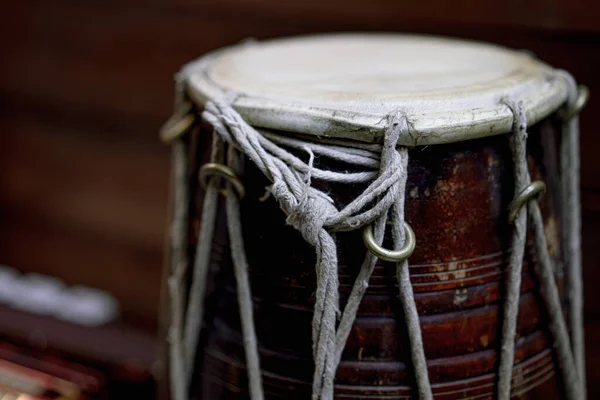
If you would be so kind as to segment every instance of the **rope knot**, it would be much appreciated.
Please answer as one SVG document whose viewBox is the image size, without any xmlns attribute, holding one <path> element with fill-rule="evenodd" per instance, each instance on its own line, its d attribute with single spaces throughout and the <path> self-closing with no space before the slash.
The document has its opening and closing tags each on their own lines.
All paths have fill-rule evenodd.
<svg viewBox="0 0 600 400">
<path fill-rule="evenodd" d="M 328 196 L 312 187 L 308 187 L 306 193 L 296 207 L 289 210 L 290 211 L 287 219 L 287 223 L 297 229 L 303 236 L 306 241 L 313 245 L 317 244 L 319 240 L 319 234 L 327 219 L 338 212 Z"/>
</svg>

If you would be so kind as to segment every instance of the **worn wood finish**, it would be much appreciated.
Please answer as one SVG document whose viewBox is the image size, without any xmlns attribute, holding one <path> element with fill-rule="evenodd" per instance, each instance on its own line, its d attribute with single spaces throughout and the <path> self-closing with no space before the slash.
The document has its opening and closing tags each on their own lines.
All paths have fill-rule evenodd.
<svg viewBox="0 0 600 400">
<path fill-rule="evenodd" d="M 489 138 L 411 150 L 405 216 L 417 234 L 417 248 L 411 259 L 411 276 L 421 323 L 430 376 L 436 398 L 452 399 L 476 396 L 489 399 L 494 391 L 503 289 L 503 276 L 507 263 L 510 233 L 506 209 L 512 196 L 512 160 L 506 135 Z M 255 319 L 267 398 L 308 398 L 312 376 L 311 323 L 315 284 L 313 251 L 293 228 L 285 225 L 285 218 L 273 199 L 258 201 L 268 183 L 258 170 L 248 164 L 243 179 L 248 195 L 242 200 L 242 216 L 255 308 Z M 381 262 L 376 268 L 344 352 L 336 377 L 336 398 L 411 398 L 413 385 L 408 352 L 408 341 L 398 300 L 394 265 Z M 222 212 L 215 239 L 207 302 L 208 309 L 199 357 L 195 385 L 205 399 L 246 398 L 246 376 L 235 289 Z M 548 323 L 533 270 L 538 263 L 528 246 L 521 293 L 513 390 L 527 398 L 555 398 L 561 390 L 556 380 Z M 340 257 L 339 278 L 343 304 L 366 251 L 359 232 L 337 234 Z M 543 179 L 552 189 L 557 184 L 554 168 L 546 168 L 550 151 L 540 143 L 542 136 L 537 128 L 530 133 L 529 148 L 531 171 L 534 179 Z M 551 190 L 542 203 L 550 252 L 555 261 L 560 258 L 559 225 L 556 201 Z M 206 157 L 209 128 L 194 134 L 193 143 L 200 142 L 191 167 L 195 172 Z M 201 190 L 193 183 L 195 192 L 190 249 L 192 256 L 201 205 Z M 340 202 L 346 202 L 360 192 L 361 188 L 332 185 L 328 188 Z M 550 126 L 545 122 L 544 134 L 552 134 Z"/>
</svg>

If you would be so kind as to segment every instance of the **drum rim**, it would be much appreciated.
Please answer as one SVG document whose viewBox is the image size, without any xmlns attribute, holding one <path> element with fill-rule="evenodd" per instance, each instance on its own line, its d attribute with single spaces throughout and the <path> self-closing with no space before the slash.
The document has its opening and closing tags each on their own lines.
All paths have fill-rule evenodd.
<svg viewBox="0 0 600 400">
<path fill-rule="evenodd" d="M 359 111 L 347 111 L 286 100 L 275 100 L 253 95 L 238 94 L 231 106 L 251 125 L 257 128 L 271 129 L 296 134 L 304 134 L 327 138 L 373 143 L 381 141 L 387 126 L 385 115 Z M 513 123 L 513 114 L 509 107 L 503 104 L 499 98 L 497 104 L 480 108 L 447 111 L 426 114 L 414 113 L 407 113 L 407 117 L 410 122 L 410 135 L 401 136 L 397 144 L 405 146 L 416 146 L 451 143 L 503 134 L 512 131 Z M 547 70 L 548 74 L 540 74 L 539 78 L 532 81 L 517 100 L 523 101 L 529 126 L 541 121 L 557 111 L 567 101 L 567 82 L 554 74 L 556 70 L 539 60 L 535 60 L 542 70 Z M 243 42 L 213 51 L 183 66 L 175 79 L 184 84 L 185 91 L 190 100 L 202 108 L 210 98 L 219 98 L 226 94 L 225 89 L 210 77 L 208 71 L 213 62 L 220 57 L 239 50 L 247 45 Z M 344 35 L 342 33 L 322 36 L 299 36 L 269 40 L 264 43 L 280 40 L 295 39 L 304 39 L 309 40 L 321 37 Z M 409 36 L 429 38 L 439 38 L 435 36 L 395 34 L 399 36 Z M 455 39 L 467 43 L 476 43 L 499 47 L 493 44 Z M 439 37 L 442 41 L 449 38 Z"/>
</svg>

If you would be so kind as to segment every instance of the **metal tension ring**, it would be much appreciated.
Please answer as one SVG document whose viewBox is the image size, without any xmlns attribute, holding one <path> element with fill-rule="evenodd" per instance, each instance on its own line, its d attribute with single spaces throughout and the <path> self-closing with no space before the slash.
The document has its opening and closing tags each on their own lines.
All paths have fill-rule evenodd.
<svg viewBox="0 0 600 400">
<path fill-rule="evenodd" d="M 543 192 L 546 190 L 546 186 L 544 182 L 538 180 L 531 183 L 517 195 L 509 205 L 508 209 L 509 211 L 509 222 L 513 223 L 516 218 L 518 213 L 520 209 L 532 199 L 539 196 Z"/>
<path fill-rule="evenodd" d="M 172 142 L 183 135 L 190 129 L 194 122 L 196 118 L 196 114 L 190 110 L 182 115 L 177 114 L 172 116 L 164 123 L 159 132 L 159 135 L 162 141 L 167 144 Z"/>
<path fill-rule="evenodd" d="M 560 116 L 564 121 L 568 121 L 580 113 L 587 103 L 589 99 L 590 93 L 589 88 L 584 85 L 578 85 L 578 95 L 575 101 L 572 106 L 562 112 Z"/>
<path fill-rule="evenodd" d="M 411 256 L 416 246 L 416 238 L 414 232 L 408 223 L 404 222 L 405 236 L 405 240 L 404 247 L 399 250 L 392 250 L 386 249 L 377 244 L 373 234 L 372 225 L 367 225 L 363 231 L 363 241 L 369 252 L 370 252 L 377 257 L 383 260 L 393 262 L 400 262 L 405 260 Z"/>
<path fill-rule="evenodd" d="M 245 196 L 245 188 L 237 175 L 230 167 L 216 163 L 207 163 L 200 168 L 199 173 L 199 181 L 203 189 L 206 189 L 209 177 L 217 175 L 216 176 L 223 178 L 232 184 L 240 199 Z M 220 192 L 226 197 L 227 193 L 223 188 Z"/>
</svg>

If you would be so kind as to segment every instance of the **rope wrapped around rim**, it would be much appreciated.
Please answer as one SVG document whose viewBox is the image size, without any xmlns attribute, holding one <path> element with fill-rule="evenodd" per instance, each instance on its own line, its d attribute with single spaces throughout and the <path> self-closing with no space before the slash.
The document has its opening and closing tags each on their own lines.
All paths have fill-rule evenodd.
<svg viewBox="0 0 600 400">
<path fill-rule="evenodd" d="M 273 183 L 269 190 L 287 216 L 287 223 L 296 228 L 315 249 L 317 282 L 312 336 L 315 367 L 312 399 L 333 400 L 335 373 L 361 301 L 368 287 L 377 257 L 368 250 L 343 312 L 339 310 L 337 255 L 333 233 L 369 227 L 375 245 L 381 246 L 389 214 L 394 245 L 397 250 L 405 245 L 404 208 L 408 158 L 407 148 L 397 148 L 398 137 L 408 134 L 408 121 L 402 112 L 390 115 L 383 145 L 366 145 L 351 147 L 305 141 L 254 129 L 231 107 L 232 96 L 208 101 L 201 117 L 214 128 L 212 165 L 223 165 L 226 145 L 228 170 L 220 175 L 227 180 L 225 191 L 228 227 L 237 287 L 251 398 L 257 400 L 264 398 L 254 323 L 247 263 L 241 231 L 239 204 L 240 183 L 234 175 L 246 157 Z M 546 245 L 541 214 L 533 195 L 521 199 L 524 206 L 513 209 L 515 228 L 510 263 L 502 336 L 498 390 L 498 399 L 507 400 L 510 396 L 518 300 L 528 210 L 534 230 L 535 247 L 540 259 L 540 274 L 547 307 L 552 316 L 551 327 L 569 400 L 581 399 L 585 396 L 583 368 L 583 335 L 581 329 L 581 289 L 579 239 L 579 215 L 577 186 L 578 172 L 577 116 L 571 116 L 563 127 L 562 172 L 569 214 L 564 213 L 574 220 L 567 227 L 565 236 L 569 281 L 570 317 L 574 340 L 570 343 Z M 219 189 L 210 172 L 203 175 L 206 190 L 188 307 L 184 316 L 182 277 L 188 262 L 185 249 L 189 195 L 186 188 L 189 176 L 185 138 L 175 135 L 173 150 L 174 216 L 171 228 L 171 273 L 168 284 L 172 315 L 169 329 L 171 386 L 174 400 L 186 400 L 203 316 L 205 285 L 218 202 Z M 397 276 L 410 344 L 411 356 L 419 399 L 432 399 L 419 322 L 407 262 L 405 258 L 397 263 Z M 522 103 L 508 102 L 515 117 L 512 139 L 515 167 L 515 193 L 526 192 L 531 182 L 527 169 L 525 148 L 527 123 Z M 367 183 L 367 188 L 351 202 L 340 209 L 329 195 L 311 186 L 312 179 L 348 184 Z M 351 173 L 323 170 L 314 166 L 315 154 L 358 167 L 360 171 Z M 287 149 L 302 150 L 307 154 L 307 162 Z M 180 84 L 179 91 L 181 105 L 184 93 Z M 576 102 L 571 95 L 569 104 Z"/>
</svg>

